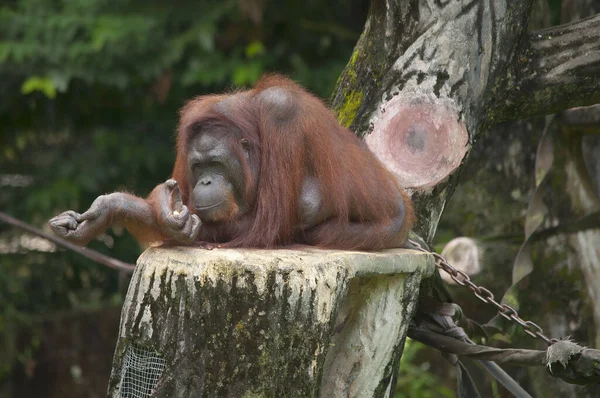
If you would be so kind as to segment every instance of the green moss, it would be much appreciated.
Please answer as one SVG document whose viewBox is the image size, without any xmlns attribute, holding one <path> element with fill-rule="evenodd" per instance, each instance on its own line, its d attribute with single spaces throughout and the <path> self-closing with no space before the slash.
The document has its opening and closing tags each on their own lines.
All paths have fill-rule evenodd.
<svg viewBox="0 0 600 398">
<path fill-rule="evenodd" d="M 364 94 L 364 87 L 371 87 L 374 83 L 378 87 L 379 81 L 383 75 L 383 71 L 386 67 L 385 61 L 379 61 L 379 57 L 371 50 L 376 47 L 370 42 L 367 46 L 367 50 L 359 44 L 353 53 L 338 83 L 338 87 L 344 87 L 341 91 L 344 95 L 344 99 L 341 105 L 336 105 L 335 110 L 337 114 L 337 118 L 341 125 L 348 127 L 354 122 L 358 110 L 362 102 Z M 364 66 L 369 64 L 369 68 Z"/>
<path fill-rule="evenodd" d="M 362 101 L 363 93 L 362 91 L 350 91 L 346 96 L 345 100 L 342 106 L 338 111 L 338 120 L 340 124 L 348 128 L 353 121 L 356 115 L 356 113 Z"/>
<path fill-rule="evenodd" d="M 359 52 L 356 48 L 351 57 L 345 70 L 338 83 L 343 82 L 344 91 L 347 93 L 343 104 L 336 110 L 339 123 L 346 127 L 350 126 L 354 119 L 357 111 L 361 103 L 363 95 L 363 91 L 356 91 L 352 88 L 358 87 L 358 83 L 356 71 L 356 64 L 359 57 Z"/>
<path fill-rule="evenodd" d="M 354 85 L 357 83 L 357 77 L 355 67 L 356 62 L 358 58 L 359 53 L 358 50 L 355 50 L 352 55 L 349 61 L 347 68 L 347 76 L 351 84 Z"/>
<path fill-rule="evenodd" d="M 237 332 L 241 332 L 243 330 L 244 326 L 244 322 L 240 320 L 236 325 L 235 328 Z"/>
<path fill-rule="evenodd" d="M 260 367 L 264 370 L 270 363 L 270 359 L 266 348 L 263 344 L 263 346 L 258 362 Z"/>
</svg>

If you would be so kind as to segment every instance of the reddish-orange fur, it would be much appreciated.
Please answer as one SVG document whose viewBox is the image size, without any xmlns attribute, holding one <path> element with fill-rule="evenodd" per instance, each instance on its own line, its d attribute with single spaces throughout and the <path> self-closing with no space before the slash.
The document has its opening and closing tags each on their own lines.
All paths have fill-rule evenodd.
<svg viewBox="0 0 600 398">
<path fill-rule="evenodd" d="M 267 76 L 258 82 L 253 90 L 227 95 L 201 96 L 187 103 L 181 111 L 177 143 L 177 156 L 172 176 L 178 182 L 184 204 L 193 209 L 187 159 L 192 125 L 203 119 L 218 119 L 234 125 L 249 142 L 260 146 L 260 171 L 256 177 L 245 167 L 246 185 L 245 198 L 250 205 L 250 213 L 241 219 L 232 219 L 217 225 L 202 225 L 199 240 L 210 241 L 226 241 L 228 247 L 271 247 L 297 243 L 307 243 L 325 247 L 352 249 L 374 249 L 402 246 L 414 219 L 410 200 L 391 174 L 353 133 L 339 124 L 330 110 L 318 99 L 288 79 L 278 76 Z M 333 216 L 326 222 L 308 231 L 300 231 L 299 226 L 300 220 L 299 201 L 304 177 L 309 174 L 317 178 L 321 186 L 323 206 L 331 209 Z M 284 119 L 274 113 L 271 104 L 256 100 L 258 94 L 271 87 L 282 87 L 291 94 L 293 105 Z M 398 213 L 400 196 L 404 199 L 406 213 L 401 230 L 391 234 L 389 227 Z M 227 113 L 216 111 L 215 105 L 224 100 L 228 101 Z M 156 199 L 151 195 L 148 199 L 158 215 Z"/>
</svg>

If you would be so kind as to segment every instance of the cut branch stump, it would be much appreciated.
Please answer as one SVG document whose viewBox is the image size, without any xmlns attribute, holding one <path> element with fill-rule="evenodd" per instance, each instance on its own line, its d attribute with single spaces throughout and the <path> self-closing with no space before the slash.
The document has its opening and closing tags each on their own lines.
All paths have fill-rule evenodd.
<svg viewBox="0 0 600 398">
<path fill-rule="evenodd" d="M 374 253 L 310 249 L 298 250 L 244 250 L 222 249 L 209 251 L 196 248 L 152 248 L 140 257 L 125 300 L 108 393 L 108 397 L 188 397 L 213 396 L 246 397 L 382 397 L 391 395 L 409 323 L 415 309 L 420 280 L 433 274 L 434 262 L 430 255 L 404 249 L 397 249 Z"/>
</svg>

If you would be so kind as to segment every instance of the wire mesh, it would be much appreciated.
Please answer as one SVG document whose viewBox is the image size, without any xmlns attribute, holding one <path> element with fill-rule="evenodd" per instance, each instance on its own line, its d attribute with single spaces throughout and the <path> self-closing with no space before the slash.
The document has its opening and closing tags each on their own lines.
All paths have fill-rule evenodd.
<svg viewBox="0 0 600 398">
<path fill-rule="evenodd" d="M 120 395 L 121 398 L 146 398 L 151 396 L 166 366 L 165 361 L 158 352 L 147 348 L 135 343 L 128 345 L 125 353 L 122 367 Z"/>
</svg>

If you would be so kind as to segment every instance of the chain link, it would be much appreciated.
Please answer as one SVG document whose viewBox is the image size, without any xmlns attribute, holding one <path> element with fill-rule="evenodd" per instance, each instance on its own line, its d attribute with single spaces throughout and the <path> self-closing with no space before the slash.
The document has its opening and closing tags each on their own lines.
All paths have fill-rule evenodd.
<svg viewBox="0 0 600 398">
<path fill-rule="evenodd" d="M 409 242 L 419 251 L 431 254 L 435 259 L 436 267 L 444 271 L 449 274 L 452 280 L 461 286 L 468 286 L 475 296 L 485 303 L 493 305 L 501 316 L 516 323 L 522 327 L 523 331 L 534 338 L 538 338 L 544 341 L 549 345 L 555 344 L 558 340 L 554 338 L 549 338 L 543 334 L 544 332 L 540 326 L 531 321 L 522 320 L 517 311 L 509 305 L 497 302 L 493 293 L 485 287 L 475 284 L 466 273 L 453 267 L 447 261 L 444 257 L 437 253 L 428 251 L 422 247 L 419 243 L 409 239 Z"/>
</svg>

